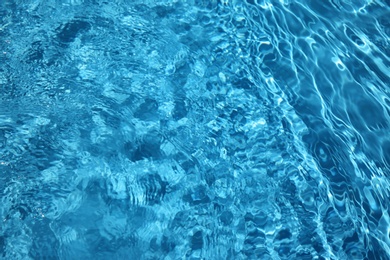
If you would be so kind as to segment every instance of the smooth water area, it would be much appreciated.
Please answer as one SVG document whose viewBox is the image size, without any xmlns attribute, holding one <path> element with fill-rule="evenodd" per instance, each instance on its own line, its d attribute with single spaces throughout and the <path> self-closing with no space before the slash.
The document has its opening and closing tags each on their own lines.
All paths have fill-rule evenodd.
<svg viewBox="0 0 390 260">
<path fill-rule="evenodd" d="M 115 0 L 3 0 L 0 4 L 0 257 L 4 259 L 390 259 L 390 9 L 388 0 L 298 0 Z"/>
</svg>

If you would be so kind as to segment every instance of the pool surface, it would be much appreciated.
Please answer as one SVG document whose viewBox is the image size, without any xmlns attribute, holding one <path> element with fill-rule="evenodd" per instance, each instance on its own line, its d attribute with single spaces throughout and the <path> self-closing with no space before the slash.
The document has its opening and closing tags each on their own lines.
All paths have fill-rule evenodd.
<svg viewBox="0 0 390 260">
<path fill-rule="evenodd" d="M 7 259 L 280 259 L 390 259 L 390 3 L 386 0 L 297 0 L 114 0 L 3 0 L 0 6 L 0 259 Z"/>
</svg>

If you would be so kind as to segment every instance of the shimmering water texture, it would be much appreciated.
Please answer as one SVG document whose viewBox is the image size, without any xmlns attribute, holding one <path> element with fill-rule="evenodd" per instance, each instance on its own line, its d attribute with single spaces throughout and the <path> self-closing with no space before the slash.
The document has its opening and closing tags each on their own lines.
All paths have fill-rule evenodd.
<svg viewBox="0 0 390 260">
<path fill-rule="evenodd" d="M 137 0 L 127 1 L 73 0 L 5 0 L 0 2 L 0 258 L 7 259 L 310 259 L 390 259 L 390 93 L 390 9 L 388 0 L 324 0 L 320 1 L 260 0 Z"/>
</svg>

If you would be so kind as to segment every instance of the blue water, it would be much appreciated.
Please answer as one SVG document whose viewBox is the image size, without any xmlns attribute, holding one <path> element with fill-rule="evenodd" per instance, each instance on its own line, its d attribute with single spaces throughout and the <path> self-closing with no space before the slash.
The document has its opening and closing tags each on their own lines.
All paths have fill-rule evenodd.
<svg viewBox="0 0 390 260">
<path fill-rule="evenodd" d="M 130 1 L 76 0 L 2 0 L 0 7 L 0 259 L 390 259 L 390 7 L 388 0 L 298 0 L 134 0 Z"/>
</svg>

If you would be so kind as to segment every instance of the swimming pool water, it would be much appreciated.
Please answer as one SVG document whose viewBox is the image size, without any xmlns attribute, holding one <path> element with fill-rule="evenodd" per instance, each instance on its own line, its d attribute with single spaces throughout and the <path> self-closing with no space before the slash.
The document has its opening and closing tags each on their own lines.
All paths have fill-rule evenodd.
<svg viewBox="0 0 390 260">
<path fill-rule="evenodd" d="M 131 1 L 75 0 L 5 0 L 0 3 L 0 258 L 5 259 L 390 259 L 390 6 L 387 0 L 325 0 L 321 1 L 301 0 L 135 0 Z"/>
</svg>

